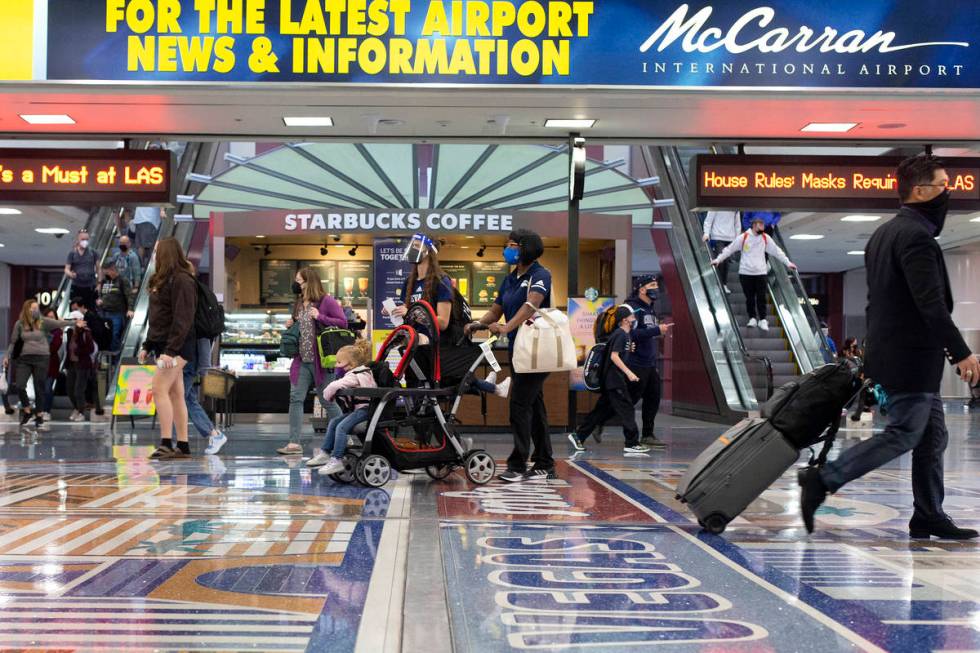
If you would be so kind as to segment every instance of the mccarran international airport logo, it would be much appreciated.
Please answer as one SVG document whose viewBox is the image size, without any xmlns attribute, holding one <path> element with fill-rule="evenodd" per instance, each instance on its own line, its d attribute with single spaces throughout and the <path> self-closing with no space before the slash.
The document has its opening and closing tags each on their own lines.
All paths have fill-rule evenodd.
<svg viewBox="0 0 980 653">
<path fill-rule="evenodd" d="M 663 53 L 676 43 L 688 55 L 712 55 L 711 61 L 693 61 L 686 57 L 684 61 L 651 60 L 642 62 L 643 74 L 673 74 L 741 76 L 833 76 L 856 75 L 870 77 L 960 77 L 965 66 L 961 64 L 909 63 L 884 64 L 861 61 L 857 55 L 889 54 L 918 49 L 951 48 L 970 48 L 970 43 L 962 41 L 903 42 L 895 32 L 879 30 L 870 33 L 864 30 L 781 22 L 773 7 L 761 6 L 747 11 L 728 25 L 711 24 L 714 7 L 709 5 L 693 14 L 688 4 L 682 4 L 639 47 L 641 53 Z M 853 63 L 817 61 L 786 61 L 784 56 L 777 62 L 767 61 L 765 55 L 782 54 L 855 55 Z M 759 61 L 749 62 L 744 58 L 757 56 Z M 726 54 L 734 59 L 725 61 Z"/>
</svg>

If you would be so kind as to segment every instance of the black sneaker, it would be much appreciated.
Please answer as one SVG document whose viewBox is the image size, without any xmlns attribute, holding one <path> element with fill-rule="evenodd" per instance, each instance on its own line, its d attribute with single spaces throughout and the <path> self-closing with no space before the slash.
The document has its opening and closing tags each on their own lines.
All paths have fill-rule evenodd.
<svg viewBox="0 0 980 653">
<path fill-rule="evenodd" d="M 911 539 L 928 539 L 932 536 L 936 536 L 940 539 L 957 540 L 965 540 L 977 538 L 980 534 L 977 530 L 958 527 L 950 518 L 937 522 L 927 522 L 919 520 L 913 517 L 909 524 L 909 534 Z"/>
<path fill-rule="evenodd" d="M 827 489 L 820 476 L 818 468 L 813 467 L 807 467 L 798 471 L 798 483 L 801 488 L 801 511 L 805 527 L 808 533 L 812 533 L 814 529 L 814 516 L 816 511 L 825 501 L 827 494 Z"/>
<path fill-rule="evenodd" d="M 603 426 L 598 426 L 592 434 L 592 436 L 598 445 L 602 443 L 602 438 Z"/>
<path fill-rule="evenodd" d="M 644 445 L 655 448 L 666 448 L 667 444 L 660 440 L 654 435 L 648 435 L 641 438 L 640 442 Z"/>
<path fill-rule="evenodd" d="M 576 433 L 568 433 L 568 438 L 576 452 L 582 452 L 586 451 L 586 448 L 582 442 L 578 437 Z"/>
<path fill-rule="evenodd" d="M 21 409 L 20 416 L 20 425 L 22 426 L 26 425 L 31 418 L 32 412 Z"/>
<path fill-rule="evenodd" d="M 524 473 L 525 480 L 545 480 L 556 477 L 553 470 L 537 469 L 533 468 Z"/>
<path fill-rule="evenodd" d="M 525 480 L 525 474 L 523 473 L 508 470 L 498 476 L 499 479 L 509 483 L 521 482 L 521 481 Z"/>
</svg>

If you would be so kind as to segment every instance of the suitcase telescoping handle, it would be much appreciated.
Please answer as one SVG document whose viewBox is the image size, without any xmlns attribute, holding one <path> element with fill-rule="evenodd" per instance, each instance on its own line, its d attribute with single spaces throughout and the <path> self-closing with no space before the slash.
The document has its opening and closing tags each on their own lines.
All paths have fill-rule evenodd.
<svg viewBox="0 0 980 653">
<path fill-rule="evenodd" d="M 829 426 L 828 430 L 823 439 L 823 444 L 819 454 L 815 454 L 811 446 L 811 455 L 808 465 L 815 467 L 821 467 L 825 464 L 840 429 L 840 417 L 838 416 Z M 848 410 L 858 401 L 864 392 L 874 384 L 870 379 L 864 381 L 856 394 L 848 400 L 843 409 Z"/>
</svg>

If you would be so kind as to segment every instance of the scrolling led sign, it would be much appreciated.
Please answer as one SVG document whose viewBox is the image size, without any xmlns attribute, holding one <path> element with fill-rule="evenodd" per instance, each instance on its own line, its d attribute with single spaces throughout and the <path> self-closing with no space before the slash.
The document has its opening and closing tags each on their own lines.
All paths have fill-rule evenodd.
<svg viewBox="0 0 980 653">
<path fill-rule="evenodd" d="M 117 203 L 168 204 L 173 202 L 172 177 L 174 166 L 172 153 L 166 150 L 69 150 L 47 149 L 0 149 L 0 202 L 9 203 L 73 204 L 77 205 Z"/>
<path fill-rule="evenodd" d="M 724 208 L 740 209 L 817 210 L 891 210 L 899 208 L 899 201 L 895 171 L 902 158 L 886 157 L 846 157 L 726 155 L 698 155 L 694 167 L 695 181 L 693 185 L 695 206 L 701 209 Z M 980 159 L 944 158 L 952 192 L 950 209 L 968 211 L 980 209 Z"/>
</svg>

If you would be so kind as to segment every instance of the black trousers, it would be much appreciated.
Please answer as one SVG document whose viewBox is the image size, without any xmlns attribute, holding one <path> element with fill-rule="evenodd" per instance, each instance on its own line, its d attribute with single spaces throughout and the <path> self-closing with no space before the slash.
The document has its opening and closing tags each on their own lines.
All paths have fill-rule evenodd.
<svg viewBox="0 0 980 653">
<path fill-rule="evenodd" d="M 750 318 L 755 318 L 759 320 L 766 319 L 767 313 L 767 294 L 768 288 L 766 275 L 744 275 L 740 274 L 740 280 L 743 291 L 746 297 L 747 311 Z"/>
<path fill-rule="evenodd" d="M 31 408 L 30 400 L 27 391 L 27 383 L 33 379 L 35 399 L 39 406 L 43 403 L 44 391 L 44 383 L 47 377 L 49 355 L 22 355 L 16 362 L 16 384 L 22 408 Z"/>
<path fill-rule="evenodd" d="M 546 409 L 543 397 L 543 386 L 548 373 L 520 373 L 512 372 L 509 404 L 511 425 L 514 439 L 514 448 L 507 461 L 507 470 L 521 473 L 525 472 L 532 442 L 534 447 L 532 462 L 535 469 L 553 470 L 554 466 Z"/>
<path fill-rule="evenodd" d="M 656 367 L 632 367 L 633 372 L 639 377 L 640 381 L 630 385 L 630 392 L 633 403 L 642 400 L 642 429 L 641 433 L 644 438 L 653 436 L 655 423 L 661 399 L 661 388 L 662 382 Z"/>
<path fill-rule="evenodd" d="M 719 277 L 723 285 L 727 285 L 728 281 L 729 266 L 732 261 L 732 257 L 730 257 L 719 263 L 717 270 Z M 712 241 L 711 251 L 714 257 L 719 256 L 724 249 L 732 242 L 730 241 Z"/>
<path fill-rule="evenodd" d="M 69 367 L 67 374 L 67 392 L 73 407 L 77 412 L 85 414 L 87 407 L 87 398 L 89 385 L 94 376 L 94 370 L 87 368 L 80 368 L 73 365 Z"/>
<path fill-rule="evenodd" d="M 637 445 L 639 441 L 638 429 L 636 424 L 634 404 L 628 391 L 619 388 L 603 390 L 599 400 L 575 433 L 583 443 L 596 428 L 603 426 L 607 421 L 615 416 L 619 418 L 623 428 L 626 447 Z"/>
</svg>

